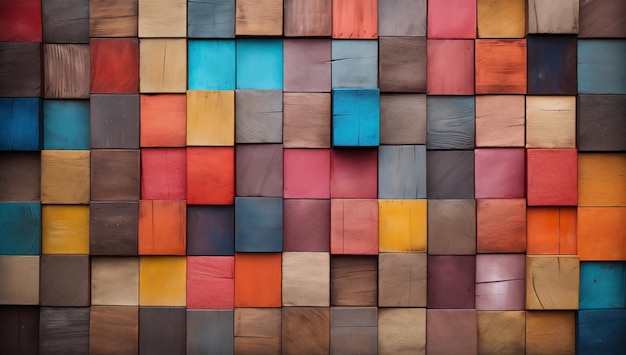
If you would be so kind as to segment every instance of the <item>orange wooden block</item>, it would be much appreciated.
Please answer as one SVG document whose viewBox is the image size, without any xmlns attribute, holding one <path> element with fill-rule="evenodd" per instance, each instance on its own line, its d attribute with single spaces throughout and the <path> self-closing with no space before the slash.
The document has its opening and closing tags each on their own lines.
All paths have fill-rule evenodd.
<svg viewBox="0 0 626 355">
<path fill-rule="evenodd" d="M 477 202 L 477 253 L 522 253 L 526 251 L 526 201 L 523 199 L 479 199 Z"/>
<path fill-rule="evenodd" d="M 578 239 L 578 253 L 581 260 L 626 260 L 626 207 L 578 207 L 578 225 L 577 229 Z"/>
<path fill-rule="evenodd" d="M 138 244 L 138 253 L 141 255 L 186 255 L 186 205 L 185 201 L 177 200 L 140 200 L 139 205 Z"/>
<path fill-rule="evenodd" d="M 344 254 L 373 255 L 378 254 L 378 233 L 379 229 L 378 220 L 378 200 L 374 199 L 331 199 L 331 244 L 330 248 L 331 254 Z"/>
<path fill-rule="evenodd" d="M 186 94 L 159 94 L 157 95 L 141 95 L 140 132 L 140 137 L 141 147 L 184 147 L 186 144 Z"/>
<path fill-rule="evenodd" d="M 476 94 L 526 94 L 527 76 L 527 63 L 526 40 L 476 40 L 475 45 L 475 76 Z"/>
<path fill-rule="evenodd" d="M 527 254 L 554 254 L 569 255 L 577 253 L 577 237 L 576 233 L 577 219 L 576 208 L 572 207 L 531 207 L 527 209 Z"/>
<path fill-rule="evenodd" d="M 282 255 L 279 253 L 237 253 L 235 256 L 235 307 L 281 307 Z"/>
<path fill-rule="evenodd" d="M 600 207 L 617 206 L 626 206 L 626 154 L 622 153 L 605 153 L 595 154 L 579 154 L 578 157 L 578 206 Z"/>
<path fill-rule="evenodd" d="M 366 39 L 377 38 L 378 34 L 378 7 L 377 0 L 332 0 L 332 38 L 362 38 Z"/>
<path fill-rule="evenodd" d="M 195 148 L 187 148 L 187 200 L 188 204 L 204 204 L 225 205 L 234 204 L 235 177 L 234 166 L 234 147 L 225 147 Z"/>
</svg>

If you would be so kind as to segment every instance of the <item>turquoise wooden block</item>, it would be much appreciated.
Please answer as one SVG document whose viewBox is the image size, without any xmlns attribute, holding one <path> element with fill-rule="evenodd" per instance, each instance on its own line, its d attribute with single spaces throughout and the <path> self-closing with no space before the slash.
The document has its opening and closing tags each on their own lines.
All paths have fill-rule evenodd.
<svg viewBox="0 0 626 355">
<path fill-rule="evenodd" d="M 332 88 L 378 88 L 378 41 L 374 40 L 332 40 Z"/>
<path fill-rule="evenodd" d="M 383 199 L 415 199 L 426 198 L 426 147 L 423 145 L 405 145 L 403 146 L 380 146 L 378 149 L 378 198 Z"/>
<path fill-rule="evenodd" d="M 601 94 L 626 94 L 626 67 L 624 63 L 626 59 L 626 39 L 590 39 L 590 40 L 578 40 L 578 93 Z"/>
<path fill-rule="evenodd" d="M 44 100 L 44 110 L 43 114 L 44 130 L 44 149 L 55 150 L 86 150 L 90 149 L 90 105 L 88 100 Z"/>
<path fill-rule="evenodd" d="M 235 90 L 235 40 L 225 40 L 188 40 L 188 86 L 189 90 Z"/>
<path fill-rule="evenodd" d="M 41 206 L 39 202 L 2 202 L 0 205 L 0 255 L 39 255 L 41 252 Z"/>
<path fill-rule="evenodd" d="M 42 100 L 37 98 L 0 98 L 0 150 L 9 151 L 36 151 L 41 150 L 42 142 L 42 135 L 41 130 L 42 122 Z"/>
<path fill-rule="evenodd" d="M 188 14 L 187 18 L 188 30 L 188 38 L 235 38 L 235 0 L 188 0 L 187 8 Z"/>
<path fill-rule="evenodd" d="M 475 144 L 475 105 L 474 96 L 428 96 L 427 101 L 427 149 L 432 150 L 459 149 L 473 149 Z"/>
<path fill-rule="evenodd" d="M 625 342 L 626 328 L 626 309 L 613 309 L 609 310 L 579 310 L 577 320 L 577 340 L 576 344 L 577 354 L 611 355 L 622 354 L 626 354 Z"/>
<path fill-rule="evenodd" d="M 626 262 L 616 262 L 608 261 L 606 262 L 581 262 L 580 269 L 580 290 L 579 309 L 585 309 L 626 308 Z"/>
<path fill-rule="evenodd" d="M 235 252 L 282 252 L 283 228 L 283 198 L 250 197 L 237 197 L 235 200 Z"/>
<path fill-rule="evenodd" d="M 236 44 L 236 75 L 237 89 L 283 89 L 283 43 L 282 39 L 237 39 Z"/>
<path fill-rule="evenodd" d="M 333 132 L 332 139 L 334 147 L 373 147 L 379 145 L 380 137 L 380 93 L 379 89 L 334 89 L 332 93 L 333 127 Z"/>
</svg>

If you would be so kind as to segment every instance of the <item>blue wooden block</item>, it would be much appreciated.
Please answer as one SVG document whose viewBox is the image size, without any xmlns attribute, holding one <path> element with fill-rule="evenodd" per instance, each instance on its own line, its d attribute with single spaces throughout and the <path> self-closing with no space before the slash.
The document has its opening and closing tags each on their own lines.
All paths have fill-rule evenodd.
<svg viewBox="0 0 626 355">
<path fill-rule="evenodd" d="M 235 40 L 226 40 L 188 40 L 188 86 L 189 90 L 235 90 Z"/>
<path fill-rule="evenodd" d="M 340 147 L 354 147 L 358 146 L 369 147 L 379 146 L 380 137 L 380 93 L 379 89 L 334 89 L 332 93 L 333 125 L 333 146 Z"/>
<path fill-rule="evenodd" d="M 44 128 L 44 149 L 55 150 L 86 150 L 90 149 L 90 103 L 86 100 L 44 100 L 44 110 L 43 114 Z"/>
<path fill-rule="evenodd" d="M 373 88 L 378 87 L 378 41 L 374 40 L 332 40 L 332 88 Z"/>
<path fill-rule="evenodd" d="M 283 226 L 283 198 L 247 197 L 236 197 L 235 202 L 235 252 L 282 252 Z"/>
<path fill-rule="evenodd" d="M 42 142 L 42 135 L 41 131 L 42 121 L 42 100 L 37 98 L 0 98 L 0 150 L 11 151 L 36 151 L 41 150 Z"/>
<path fill-rule="evenodd" d="M 39 202 L 2 202 L 0 205 L 0 255 L 39 255 L 41 252 L 41 206 Z"/>
<path fill-rule="evenodd" d="M 221 256 L 234 255 L 235 237 L 235 213 L 234 206 L 188 206 L 187 213 L 187 255 Z"/>
<path fill-rule="evenodd" d="M 235 0 L 188 0 L 187 10 L 188 38 L 235 38 Z"/>
<path fill-rule="evenodd" d="M 626 262 L 608 262 L 581 262 L 580 269 L 580 292 L 579 309 L 585 309 L 626 308 Z"/>
<path fill-rule="evenodd" d="M 590 40 L 578 40 L 578 93 L 603 94 L 626 94 L 626 66 L 623 64 L 626 59 L 626 39 L 590 39 Z"/>
<path fill-rule="evenodd" d="M 533 35 L 527 37 L 527 50 L 528 86 L 527 91 L 529 95 L 577 95 L 577 35 L 546 35 Z"/>
<path fill-rule="evenodd" d="M 428 96 L 427 101 L 427 149 L 432 150 L 457 149 L 473 149 L 475 144 L 475 103 L 474 96 Z"/>
<path fill-rule="evenodd" d="M 237 89 L 283 89 L 283 43 L 282 39 L 237 39 L 236 46 L 236 71 Z"/>
<path fill-rule="evenodd" d="M 426 147 L 423 145 L 405 145 L 403 146 L 380 146 L 378 152 L 378 198 L 383 199 L 415 199 L 426 198 Z"/>
<path fill-rule="evenodd" d="M 577 354 L 611 355 L 626 354 L 626 309 L 613 309 L 609 310 L 581 310 L 578 312 L 577 325 Z"/>
</svg>

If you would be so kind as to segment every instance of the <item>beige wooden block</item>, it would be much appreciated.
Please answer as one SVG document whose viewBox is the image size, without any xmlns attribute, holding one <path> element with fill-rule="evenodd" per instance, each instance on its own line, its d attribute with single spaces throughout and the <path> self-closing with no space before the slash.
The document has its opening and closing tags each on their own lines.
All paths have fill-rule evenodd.
<svg viewBox="0 0 626 355">
<path fill-rule="evenodd" d="M 140 42 L 140 93 L 182 93 L 186 92 L 187 84 L 187 50 L 186 39 L 142 39 Z"/>
<path fill-rule="evenodd" d="M 427 293 L 427 255 L 424 253 L 380 253 L 378 260 L 378 307 L 426 307 Z"/>
<path fill-rule="evenodd" d="M 578 255 L 561 255 L 557 256 L 529 255 L 526 259 L 526 309 L 531 310 L 574 310 L 578 309 L 579 299 L 579 284 L 580 264 Z"/>
<path fill-rule="evenodd" d="M 91 301 L 92 305 L 128 305 L 130 306 L 139 304 L 139 259 L 136 257 L 93 257 L 91 260 Z"/>
<path fill-rule="evenodd" d="M 525 143 L 525 97 L 522 95 L 481 95 L 476 97 L 476 147 L 524 147 Z"/>
<path fill-rule="evenodd" d="M 186 37 L 187 31 L 187 0 L 139 0 L 138 5 L 138 29 L 139 37 Z"/>
<path fill-rule="evenodd" d="M 235 30 L 237 36 L 244 35 L 282 35 L 283 23 L 283 0 L 236 0 L 236 7 Z"/>
<path fill-rule="evenodd" d="M 187 146 L 234 146 L 235 118 L 235 100 L 234 91 L 221 90 L 219 91 L 187 91 Z"/>
<path fill-rule="evenodd" d="M 526 353 L 536 355 L 552 355 L 556 354 L 563 355 L 571 355 L 575 354 L 575 325 L 576 311 L 528 311 L 526 314 Z"/>
<path fill-rule="evenodd" d="M 52 150 L 43 150 L 41 153 L 41 202 L 44 204 L 87 204 L 90 200 L 90 151 Z"/>
<path fill-rule="evenodd" d="M 528 96 L 526 99 L 526 148 L 576 148 L 576 96 Z"/>
<path fill-rule="evenodd" d="M 0 256 L 0 280 L 2 280 L 2 284 L 0 288 L 0 304 L 39 305 L 40 263 L 40 256 Z"/>
<path fill-rule="evenodd" d="M 578 33 L 579 25 L 579 0 L 528 0 L 528 9 L 527 13 L 528 19 L 528 33 Z"/>
<path fill-rule="evenodd" d="M 526 344 L 526 317 L 524 311 L 477 311 L 478 333 L 478 354 L 505 354 L 512 355 L 517 354 L 521 355 L 525 354 Z"/>
<path fill-rule="evenodd" d="M 286 252 L 282 254 L 282 302 L 283 306 L 307 306 L 328 307 L 330 296 L 330 257 L 329 253 L 319 252 Z"/>
<path fill-rule="evenodd" d="M 380 308 L 378 315 L 378 354 L 382 355 L 387 354 L 426 354 L 426 309 L 422 308 Z"/>
</svg>

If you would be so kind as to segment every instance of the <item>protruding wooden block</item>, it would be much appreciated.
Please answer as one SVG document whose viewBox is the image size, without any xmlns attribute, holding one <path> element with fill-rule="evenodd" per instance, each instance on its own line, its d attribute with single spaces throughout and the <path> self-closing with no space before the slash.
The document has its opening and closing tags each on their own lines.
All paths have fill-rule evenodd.
<svg viewBox="0 0 626 355">
<path fill-rule="evenodd" d="M 521 95 L 482 95 L 475 98 L 476 112 L 475 124 L 476 136 L 475 138 L 477 147 L 525 147 L 525 96 Z"/>
<path fill-rule="evenodd" d="M 478 353 L 485 354 L 500 354 L 505 353 L 513 355 L 522 355 L 526 353 L 526 319 L 524 311 L 477 311 L 478 341 Z"/>
<path fill-rule="evenodd" d="M 470 199 L 474 198 L 474 155 L 473 151 L 427 151 L 427 197 L 430 199 Z"/>
<path fill-rule="evenodd" d="M 139 303 L 139 259 L 135 257 L 91 257 L 91 305 L 97 305 L 137 306 Z"/>
<path fill-rule="evenodd" d="M 578 224 L 577 232 L 578 236 L 578 250 L 581 260 L 626 260 L 626 236 L 624 233 L 626 226 L 626 208 L 622 207 L 579 207 L 577 212 Z M 601 234 L 602 238 L 598 238 Z"/>
<path fill-rule="evenodd" d="M 218 39 L 214 40 L 188 40 L 188 86 L 189 90 L 234 90 L 236 85 L 235 70 L 235 40 L 227 39 Z M 203 4 L 200 2 L 193 2 L 192 4 Z M 206 64 L 211 62 L 211 66 Z"/>
<path fill-rule="evenodd" d="M 4 69 L 0 74 L 0 97 L 42 97 L 42 73 L 43 69 L 42 56 L 42 45 L 39 43 L 22 42 L 18 43 L 12 42 L 2 42 L 0 45 L 0 51 L 4 54 L 0 58 L 0 66 Z M 11 33 L 8 31 L 2 30 L 0 33 Z M 3 25 L 9 22 L 2 20 Z M 36 6 L 40 6 L 38 0 Z M 5 2 L 6 5 L 12 2 Z"/>
<path fill-rule="evenodd" d="M 252 89 L 281 90 L 283 87 L 283 40 L 274 38 L 258 39 L 249 38 L 247 39 L 237 39 L 236 44 L 236 85 L 237 89 Z M 251 0 L 246 1 L 252 4 Z"/>
<path fill-rule="evenodd" d="M 285 148 L 330 148 L 331 134 L 331 95 L 327 93 L 284 93 L 283 142 Z"/>
<path fill-rule="evenodd" d="M 276 90 L 237 90 L 235 97 L 235 139 L 236 143 L 282 143 L 283 101 L 283 96 L 282 91 Z"/>
<path fill-rule="evenodd" d="M 556 94 L 575 95 L 577 92 L 577 37 L 573 35 L 553 36 L 555 35 L 537 35 L 527 37 L 528 79 L 528 93 L 535 95 L 552 95 Z"/>
<path fill-rule="evenodd" d="M 277 354 L 281 353 L 281 319 L 282 317 L 280 308 L 236 308 L 234 314 L 234 350 L 236 354 L 250 354 L 250 355 L 262 353 L 271 354 Z"/>
<path fill-rule="evenodd" d="M 455 309 L 443 310 L 428 309 L 426 312 L 426 353 L 435 354 L 457 354 L 464 353 L 473 354 L 477 352 L 478 346 L 478 335 L 477 312 L 474 310 L 465 310 Z"/>
<path fill-rule="evenodd" d="M 190 38 L 235 38 L 235 0 L 202 0 L 187 3 L 187 36 Z"/>
<path fill-rule="evenodd" d="M 41 201 L 45 204 L 85 204 L 89 202 L 90 190 L 89 184 L 90 178 L 90 151 L 67 151 L 45 150 L 41 154 Z"/>
<path fill-rule="evenodd" d="M 89 0 L 72 0 L 70 1 L 47 1 L 41 3 L 41 8 L 43 40 L 46 43 L 89 43 Z"/>
<path fill-rule="evenodd" d="M 332 88 L 377 88 L 378 78 L 377 72 L 378 68 L 378 41 L 370 40 L 332 40 Z M 335 0 L 333 4 L 339 3 Z"/>
<path fill-rule="evenodd" d="M 216 309 L 230 309 L 234 308 L 234 280 L 235 276 L 234 261 L 234 257 L 230 256 L 218 257 L 191 256 L 187 258 L 187 309 L 203 309 L 207 308 Z"/>
<path fill-rule="evenodd" d="M 188 146 L 233 146 L 235 135 L 235 91 L 219 90 L 221 91 L 187 91 L 187 136 L 186 141 Z"/>
<path fill-rule="evenodd" d="M 477 253 L 524 253 L 526 249 L 526 202 L 524 199 L 482 199 L 477 201 Z"/>
<path fill-rule="evenodd" d="M 187 215 L 187 255 L 234 255 L 234 206 L 188 206 Z"/>
<path fill-rule="evenodd" d="M 89 9 L 89 33 L 90 37 L 136 37 L 138 32 L 138 0 L 90 0 Z"/>
<path fill-rule="evenodd" d="M 145 148 L 141 150 L 141 199 L 168 200 L 184 200 L 186 197 L 186 149 L 182 148 Z"/>
<path fill-rule="evenodd" d="M 45 100 L 43 112 L 43 148 L 49 150 L 61 149 L 76 150 L 86 150 L 90 148 L 90 114 L 89 101 L 83 100 Z"/>
<path fill-rule="evenodd" d="M 331 218 L 330 253 L 337 254 L 376 255 L 379 248 L 378 244 L 379 240 L 378 234 L 379 228 L 378 201 L 374 199 L 331 199 Z"/>
<path fill-rule="evenodd" d="M 143 255 L 186 255 L 186 204 L 184 200 L 139 200 L 138 225 L 138 254 Z"/>
<path fill-rule="evenodd" d="M 580 265 L 580 309 L 607 309 L 626 308 L 626 263 L 622 262 L 582 262 Z"/>
<path fill-rule="evenodd" d="M 578 156 L 579 162 L 578 172 L 579 176 L 579 192 L 578 205 L 591 207 L 626 206 L 626 191 L 624 188 L 624 176 L 626 176 L 626 154 L 619 154 L 604 153 L 600 154 L 581 154 Z"/>
<path fill-rule="evenodd" d="M 333 115 L 332 130 L 332 143 L 333 147 L 374 147 L 379 145 L 380 135 L 380 103 L 379 101 L 380 93 L 378 89 L 334 89 L 332 95 L 332 111 Z"/>
<path fill-rule="evenodd" d="M 378 261 L 378 306 L 383 307 L 425 307 L 427 299 L 427 256 L 423 253 L 380 253 Z"/>
<path fill-rule="evenodd" d="M 427 238 L 427 200 L 384 200 L 380 199 L 378 202 L 379 208 L 379 252 L 404 252 L 417 251 L 426 252 Z"/>
<path fill-rule="evenodd" d="M 527 254 L 577 254 L 577 215 L 576 208 L 572 207 L 529 207 L 527 210 Z"/>
<path fill-rule="evenodd" d="M 39 352 L 39 326 L 40 308 L 37 306 L 1 306 L 0 311 L 0 351 L 4 353 L 25 354 Z"/>
<path fill-rule="evenodd" d="M 579 0 L 559 0 L 555 1 L 549 0 L 529 0 L 527 14 L 528 18 L 527 33 L 578 33 L 579 21 L 578 12 L 579 4 Z"/>
<path fill-rule="evenodd" d="M 39 255 L 41 252 L 41 206 L 39 202 L 2 202 L 0 205 L 0 229 L 4 231 L 2 240 L 0 242 L 0 255 Z"/>
<path fill-rule="evenodd" d="M 427 141 L 426 146 L 428 150 L 463 149 L 473 149 L 475 144 L 475 101 L 473 96 L 453 97 L 455 96 L 432 96 L 427 98 Z"/>
<path fill-rule="evenodd" d="M 329 352 L 330 342 L 330 308 L 286 307 L 284 307 L 282 311 L 282 353 L 287 354 L 300 354 L 304 352 L 323 354 Z"/>
<path fill-rule="evenodd" d="M 283 250 L 286 252 L 328 252 L 330 249 L 330 200 L 326 199 L 285 199 L 283 202 L 283 226 L 284 230 L 283 243 Z"/>
<path fill-rule="evenodd" d="M 90 301 L 89 256 L 85 255 L 42 255 L 41 260 L 40 289 L 40 304 L 44 306 L 71 307 L 90 306 Z"/>
<path fill-rule="evenodd" d="M 474 151 L 475 157 L 475 198 L 525 198 L 525 150 L 520 148 L 501 148 L 499 149 L 477 149 Z"/>
<path fill-rule="evenodd" d="M 378 30 L 380 36 L 418 36 L 422 37 L 426 36 L 426 20 L 427 8 L 425 0 L 385 0 L 378 3 Z"/>
<path fill-rule="evenodd" d="M 426 95 L 381 94 L 380 99 L 380 144 L 426 144 Z"/>
<path fill-rule="evenodd" d="M 331 152 L 331 198 L 352 198 L 373 199 L 377 198 L 377 149 L 351 150 L 352 149 L 343 150 L 333 149 Z"/>
<path fill-rule="evenodd" d="M 526 33 L 526 2 L 523 0 L 516 0 L 512 1 L 504 0 L 477 0 L 477 33 L 479 38 L 523 38 Z"/>
<path fill-rule="evenodd" d="M 331 152 L 329 149 L 284 149 L 284 198 L 330 198 Z"/>
<path fill-rule="evenodd" d="M 89 46 L 85 44 L 46 44 L 43 46 L 44 74 L 44 98 L 89 98 L 90 86 L 89 81 L 90 73 Z"/>
<path fill-rule="evenodd" d="M 90 41 L 91 75 L 91 93 L 116 93 L 121 94 L 126 93 L 130 94 L 139 92 L 139 43 L 137 38 L 95 38 Z"/>
<path fill-rule="evenodd" d="M 0 122 L 0 150 L 7 151 L 39 151 L 42 147 L 43 130 L 42 113 L 42 100 L 35 98 L 8 98 L 0 99 L 0 115 L 4 118 Z M 0 45 L 0 51 L 2 50 Z"/>
<path fill-rule="evenodd" d="M 140 150 L 93 150 L 91 158 L 91 201 L 110 201 L 139 200 L 140 192 Z"/>
<path fill-rule="evenodd" d="M 140 143 L 141 147 L 180 147 L 186 145 L 186 95 L 180 94 L 162 94 L 158 95 L 140 95 Z"/>
<path fill-rule="evenodd" d="M 528 206 L 544 206 L 548 205 L 565 206 L 569 206 L 576 205 L 578 200 L 578 159 L 576 149 L 529 149 L 526 154 L 527 162 L 527 198 Z M 584 191 L 581 187 L 581 193 Z M 581 178 L 581 182 L 585 180 Z"/>
<path fill-rule="evenodd" d="M 232 354 L 234 350 L 234 310 L 187 310 L 186 315 L 186 350 L 188 354 L 198 354 L 214 352 L 228 354 Z"/>
<path fill-rule="evenodd" d="M 282 252 L 283 226 L 283 212 L 282 214 L 283 203 L 282 198 L 256 197 L 237 197 L 235 200 L 235 252 Z"/>
<path fill-rule="evenodd" d="M 232 204 L 234 201 L 235 180 L 234 171 L 235 164 L 234 157 L 234 148 L 230 147 L 204 148 L 195 147 L 191 148 L 187 148 L 187 203 L 192 205 L 195 204 Z M 212 190 L 207 190 L 205 186 L 212 186 Z"/>
<path fill-rule="evenodd" d="M 579 278 L 580 264 L 578 255 L 566 256 L 550 256 L 528 255 L 526 261 L 526 308 L 530 310 L 555 310 L 578 309 L 579 305 Z"/>
<path fill-rule="evenodd" d="M 40 1 L 26 0 L 28 1 L 17 2 L 5 1 L 0 6 L 0 24 L 0 41 L 7 42 L 42 42 L 42 7 Z"/>
<path fill-rule="evenodd" d="M 389 199 L 405 199 L 426 198 L 426 147 L 422 145 L 414 145 L 412 146 L 381 146 L 378 150 L 378 197 Z"/>
<path fill-rule="evenodd" d="M 442 0 L 430 0 L 428 3 L 428 38 L 436 38 L 457 39 L 466 38 L 471 39 L 476 38 L 476 0 L 456 0 L 452 1 Z"/>
<path fill-rule="evenodd" d="M 433 255 L 471 255 L 476 253 L 476 203 L 474 199 L 462 200 L 434 200 L 428 200 L 428 219 L 427 223 L 428 227 L 428 254 Z"/>
<path fill-rule="evenodd" d="M 285 252 L 282 256 L 282 306 L 297 306 L 328 307 L 330 296 L 329 292 L 330 286 L 330 255 L 326 252 Z"/>
<path fill-rule="evenodd" d="M 332 306 L 377 306 L 378 277 L 377 273 L 378 263 L 376 256 L 357 256 L 335 255 L 331 257 L 331 282 L 330 289 Z"/>
<path fill-rule="evenodd" d="M 626 12 L 626 4 L 619 1 L 587 1 L 579 3 L 579 31 L 578 33 L 580 38 L 602 37 L 626 37 L 626 21 L 624 17 L 620 15 Z"/>
<path fill-rule="evenodd" d="M 187 11 L 187 2 L 183 0 L 138 0 L 138 33 L 139 37 L 185 37 L 187 33 L 186 19 Z"/>
<path fill-rule="evenodd" d="M 578 92 L 585 94 L 626 94 L 626 71 L 622 65 L 623 59 L 623 54 L 626 50 L 626 40 L 622 39 L 596 39 L 590 40 L 582 39 L 578 41 Z"/>
<path fill-rule="evenodd" d="M 577 312 L 569 311 L 528 311 L 526 314 L 526 352 L 539 354 L 556 353 L 572 355 L 575 354 L 575 320 Z"/>
<path fill-rule="evenodd" d="M 3 286 L 0 290 L 0 301 L 3 305 L 12 304 L 23 304 L 38 305 L 40 298 L 40 289 L 39 285 L 40 277 L 40 256 L 8 256 L 2 255 L 0 258 L 0 275 L 3 280 Z"/>
<path fill-rule="evenodd" d="M 284 41 L 284 89 L 288 92 L 329 92 L 331 88 L 331 41 L 328 39 L 288 39 Z"/>
<path fill-rule="evenodd" d="M 235 34 L 238 36 L 278 36 L 282 35 L 283 25 L 283 4 L 281 0 L 268 0 L 260 2 L 253 0 L 238 0 L 236 3 L 235 28 Z"/>
<path fill-rule="evenodd" d="M 619 117 L 626 117 L 626 95 L 578 95 L 578 126 L 577 139 L 579 151 L 626 151 L 626 142 L 623 138 L 626 134 L 626 126 Z"/>
<path fill-rule="evenodd" d="M 426 346 L 426 310 L 422 308 L 380 308 L 378 311 L 378 354 L 425 354 Z"/>
<path fill-rule="evenodd" d="M 330 309 L 330 354 L 356 353 L 361 354 L 376 354 L 378 333 L 378 309 L 374 307 L 334 307 Z"/>
<path fill-rule="evenodd" d="M 250 144 L 246 145 L 239 145 L 235 148 L 236 164 L 236 196 L 282 197 L 283 193 L 283 147 L 279 144 Z"/>
<path fill-rule="evenodd" d="M 379 86 L 382 92 L 426 92 L 426 39 L 423 37 L 382 37 L 379 41 Z"/>
<path fill-rule="evenodd" d="M 92 201 L 90 204 L 90 224 L 89 228 L 90 238 L 90 245 L 89 249 L 91 255 L 137 255 L 138 245 L 137 246 L 138 234 L 138 202 L 100 202 Z"/>
<path fill-rule="evenodd" d="M 526 100 L 526 148 L 576 148 L 576 96 L 528 96 Z"/>
<path fill-rule="evenodd" d="M 89 349 L 90 353 L 138 354 L 139 341 L 139 308 L 131 306 L 93 306 L 90 308 L 89 321 Z"/>
<path fill-rule="evenodd" d="M 332 17 L 331 13 L 332 9 L 332 4 L 331 0 L 286 0 L 284 3 L 284 33 L 285 37 L 320 36 L 331 36 Z"/>
<path fill-rule="evenodd" d="M 41 175 L 40 171 L 41 167 L 40 153 L 36 152 L 3 152 L 0 156 L 0 164 L 3 168 L 0 172 L 0 201 L 29 201 L 34 202 L 40 200 L 40 181 Z"/>
<path fill-rule="evenodd" d="M 524 310 L 525 292 L 525 255 L 521 254 L 481 254 L 476 256 L 476 310 Z"/>
<path fill-rule="evenodd" d="M 235 256 L 235 267 L 236 271 L 235 280 L 235 307 L 281 307 L 281 261 L 282 253 L 237 253 Z M 237 324 L 235 324 L 235 335 L 237 338 Z"/>
<path fill-rule="evenodd" d="M 141 39 L 139 46 L 141 55 L 139 72 L 140 78 L 139 88 L 141 93 L 184 93 L 187 88 L 187 41 L 184 39 L 173 39 Z M 147 0 L 141 0 L 140 3 L 153 4 L 149 6 L 161 6 L 166 3 L 176 6 L 178 6 L 181 0 L 171 1 L 158 1 L 151 2 Z M 164 35 L 172 37 L 175 34 L 173 32 Z M 162 18 L 168 18 L 168 16 L 158 16 Z M 162 69 L 167 67 L 167 71 Z M 166 25 L 161 28 L 167 28 Z M 182 10 L 185 11 L 183 6 Z"/>
<path fill-rule="evenodd" d="M 45 354 L 69 352 L 85 354 L 89 352 L 89 319 L 90 307 L 42 307 L 40 313 L 40 320 L 39 339 L 40 345 L 39 352 Z"/>
<path fill-rule="evenodd" d="M 90 118 L 91 148 L 132 149 L 138 149 L 140 132 L 139 126 L 140 120 L 140 99 L 139 95 L 107 95 L 92 95 L 90 102 Z"/>
<path fill-rule="evenodd" d="M 333 0 L 332 5 L 332 38 L 359 38 L 366 39 L 377 38 L 378 34 L 378 5 L 376 0 Z"/>
<path fill-rule="evenodd" d="M 184 307 L 139 307 L 139 355 L 155 354 L 162 355 L 168 354 L 175 355 L 182 355 L 186 353 L 186 311 Z"/>
<path fill-rule="evenodd" d="M 89 206 L 61 205 L 44 205 L 42 208 L 42 254 L 89 254 Z"/>
<path fill-rule="evenodd" d="M 605 354 L 618 353 L 623 350 L 623 335 L 626 330 L 626 310 L 621 309 L 619 310 L 582 310 L 578 312 L 576 335 L 576 348 L 581 353 L 603 353 Z"/>
<path fill-rule="evenodd" d="M 476 94 L 525 94 L 527 89 L 527 70 L 526 39 L 519 39 L 517 40 L 476 40 L 475 45 L 476 52 L 475 63 L 476 66 L 475 75 Z"/>
<path fill-rule="evenodd" d="M 428 40 L 427 45 L 428 56 L 427 79 L 427 93 L 433 95 L 474 95 L 474 40 Z"/>
<path fill-rule="evenodd" d="M 475 308 L 475 260 L 476 256 L 432 256 L 428 256 L 427 302 L 428 308 L 449 308 L 470 309 Z"/>
<path fill-rule="evenodd" d="M 186 306 L 186 283 L 187 265 L 185 257 L 173 256 L 143 256 L 139 258 L 139 304 L 142 306 Z"/>
</svg>

